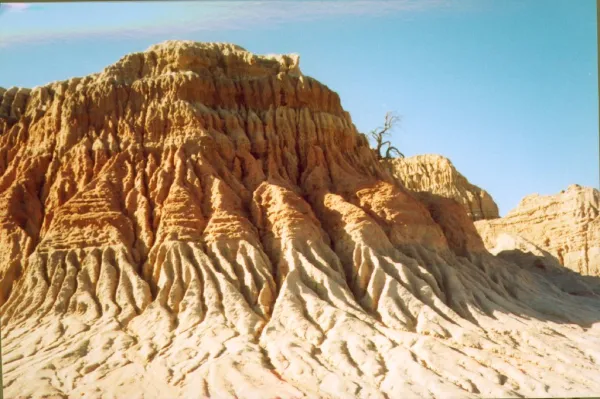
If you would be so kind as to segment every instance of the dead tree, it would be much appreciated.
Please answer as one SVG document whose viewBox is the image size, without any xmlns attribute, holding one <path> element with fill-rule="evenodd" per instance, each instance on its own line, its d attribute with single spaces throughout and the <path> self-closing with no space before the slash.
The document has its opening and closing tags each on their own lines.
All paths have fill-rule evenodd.
<svg viewBox="0 0 600 399">
<path fill-rule="evenodd" d="M 400 122 L 400 117 L 394 113 L 388 111 L 385 116 L 384 126 L 370 131 L 367 136 L 376 144 L 375 149 L 378 159 L 390 159 L 395 154 L 397 157 L 404 158 L 404 154 L 399 151 L 396 147 L 392 146 L 389 140 L 383 140 L 389 136 L 396 124 Z M 382 151 L 385 147 L 386 145 L 385 155 L 382 155 Z"/>
</svg>

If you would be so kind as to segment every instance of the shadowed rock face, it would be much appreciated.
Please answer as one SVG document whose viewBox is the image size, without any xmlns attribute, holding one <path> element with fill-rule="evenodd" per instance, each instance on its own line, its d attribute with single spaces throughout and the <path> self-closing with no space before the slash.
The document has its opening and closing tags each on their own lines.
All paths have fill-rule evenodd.
<svg viewBox="0 0 600 399">
<path fill-rule="evenodd" d="M 600 193 L 597 189 L 583 187 L 576 185 L 572 185 L 559 194 L 547 196 L 540 196 L 536 194 L 525 197 L 518 206 L 501 219 L 477 222 L 476 227 L 483 238 L 487 247 L 492 248 L 496 245 L 497 237 L 504 233 L 519 236 L 533 243 L 553 255 L 562 265 L 583 275 L 600 276 Z"/>
<path fill-rule="evenodd" d="M 488 254 L 463 208 L 443 197 L 410 194 L 379 165 L 364 136 L 358 134 L 335 92 L 299 72 L 297 56 L 259 57 L 233 45 L 167 42 L 128 56 L 98 74 L 36 88 L 3 91 L 0 112 L 0 271 L 4 389 L 6 396 L 123 397 L 311 397 L 356 398 L 570 396 L 600 392 L 600 299 L 595 295 L 572 295 L 539 272 Z"/>
<path fill-rule="evenodd" d="M 455 200 L 464 207 L 469 217 L 475 221 L 485 219 L 494 219 L 499 217 L 498 207 L 490 195 L 484 190 L 470 183 L 454 166 L 449 159 L 439 155 L 427 154 L 383 161 L 385 166 L 389 169 L 392 175 L 401 181 L 406 188 L 415 192 L 427 192 Z"/>
</svg>

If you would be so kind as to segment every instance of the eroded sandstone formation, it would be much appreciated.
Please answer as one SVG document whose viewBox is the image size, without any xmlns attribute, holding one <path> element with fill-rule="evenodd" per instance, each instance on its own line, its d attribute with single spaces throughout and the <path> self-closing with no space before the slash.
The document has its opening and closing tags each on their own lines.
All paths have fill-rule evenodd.
<svg viewBox="0 0 600 399">
<path fill-rule="evenodd" d="M 100 73 L 34 88 L 3 90 L 0 108 L 0 273 L 4 391 L 6 397 L 135 397 L 296 398 L 300 397 L 363 398 L 560 396 L 589 395 L 600 391 L 600 299 L 590 288 L 587 295 L 573 295 L 550 277 L 488 253 L 466 212 L 454 201 L 432 194 L 413 194 L 397 183 L 378 161 L 341 106 L 339 97 L 327 87 L 300 73 L 297 56 L 260 57 L 233 45 L 167 42 L 127 56 Z"/>
<path fill-rule="evenodd" d="M 453 199 L 463 205 L 469 217 L 475 221 L 485 219 L 494 219 L 499 217 L 498 207 L 490 195 L 484 190 L 470 183 L 454 166 L 450 160 L 440 155 L 432 154 L 426 154 L 403 158 L 398 158 L 384 161 L 384 165 L 389 169 L 393 176 L 400 180 L 407 189 L 416 192 L 429 192 L 444 197 Z"/>
<path fill-rule="evenodd" d="M 525 197 L 516 208 L 500 219 L 481 221 L 475 224 L 487 247 L 492 248 L 496 246 L 497 237 L 504 233 L 522 237 L 553 255 L 561 264 L 581 274 L 600 277 L 600 194 L 598 190 L 577 185 L 572 185 L 557 195 L 542 196 L 535 194 Z"/>
</svg>

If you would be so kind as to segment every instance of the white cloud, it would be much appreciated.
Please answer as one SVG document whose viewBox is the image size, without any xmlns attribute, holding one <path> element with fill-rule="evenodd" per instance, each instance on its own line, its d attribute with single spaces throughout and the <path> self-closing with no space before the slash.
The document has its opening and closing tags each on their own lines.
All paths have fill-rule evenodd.
<svg viewBox="0 0 600 399">
<path fill-rule="evenodd" d="M 29 33 L 26 28 L 19 33 L 7 31 L 0 36 L 0 46 L 5 47 L 14 44 L 32 42 L 49 42 L 60 40 L 108 37 L 148 37 L 164 35 L 181 35 L 210 30 L 230 30 L 251 29 L 258 26 L 275 26 L 287 23 L 312 21 L 352 15 L 377 16 L 402 12 L 418 12 L 454 6 L 460 3 L 456 0 L 360 0 L 342 1 L 338 0 L 316 1 L 263 0 L 259 1 L 207 2 L 202 1 L 189 3 L 181 2 L 173 2 L 173 13 L 166 14 L 160 21 L 145 21 L 132 14 L 131 23 L 103 28 L 77 28 L 62 24 L 41 32 Z M 13 11 L 23 11 L 31 5 L 24 3 L 3 4 Z M 217 8 L 223 11 L 215 15 L 205 12 L 209 7 L 213 9 Z M 145 7 L 152 7 L 152 3 L 145 3 Z M 155 4 L 165 5 L 161 1 Z M 92 12 L 89 18 L 93 18 Z"/>
<path fill-rule="evenodd" d="M 31 6 L 31 4 L 27 3 L 3 3 L 5 4 L 1 4 L 1 8 L 8 12 L 21 12 L 25 10 Z"/>
</svg>

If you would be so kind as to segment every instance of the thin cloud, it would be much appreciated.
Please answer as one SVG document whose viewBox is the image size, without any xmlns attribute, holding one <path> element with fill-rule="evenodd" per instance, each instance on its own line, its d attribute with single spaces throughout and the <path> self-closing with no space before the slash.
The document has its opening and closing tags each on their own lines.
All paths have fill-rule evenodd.
<svg viewBox="0 0 600 399">
<path fill-rule="evenodd" d="M 136 16 L 132 16 L 130 23 L 117 26 L 79 29 L 63 24 L 41 32 L 27 33 L 2 32 L 0 36 L 0 47 L 24 43 L 41 43 L 62 40 L 129 37 L 144 38 L 165 35 L 184 35 L 204 31 L 240 30 L 298 22 L 307 22 L 345 16 L 381 16 L 393 13 L 412 13 L 457 6 L 458 0 L 396 0 L 312 1 L 302 2 L 298 1 L 270 0 L 271 1 L 199 2 L 192 3 L 178 2 L 172 3 L 174 12 L 157 21 L 145 23 Z M 207 15 L 205 11 L 207 6 L 227 11 L 217 17 Z M 25 10 L 30 5 L 23 3 L 11 3 L 11 10 Z M 151 3 L 144 3 L 144 7 L 152 7 Z M 88 18 L 93 18 L 93 12 Z"/>
<path fill-rule="evenodd" d="M 0 14 L 2 13 L 17 12 L 22 12 L 29 8 L 30 8 L 31 4 L 25 3 L 0 3 Z"/>
</svg>

